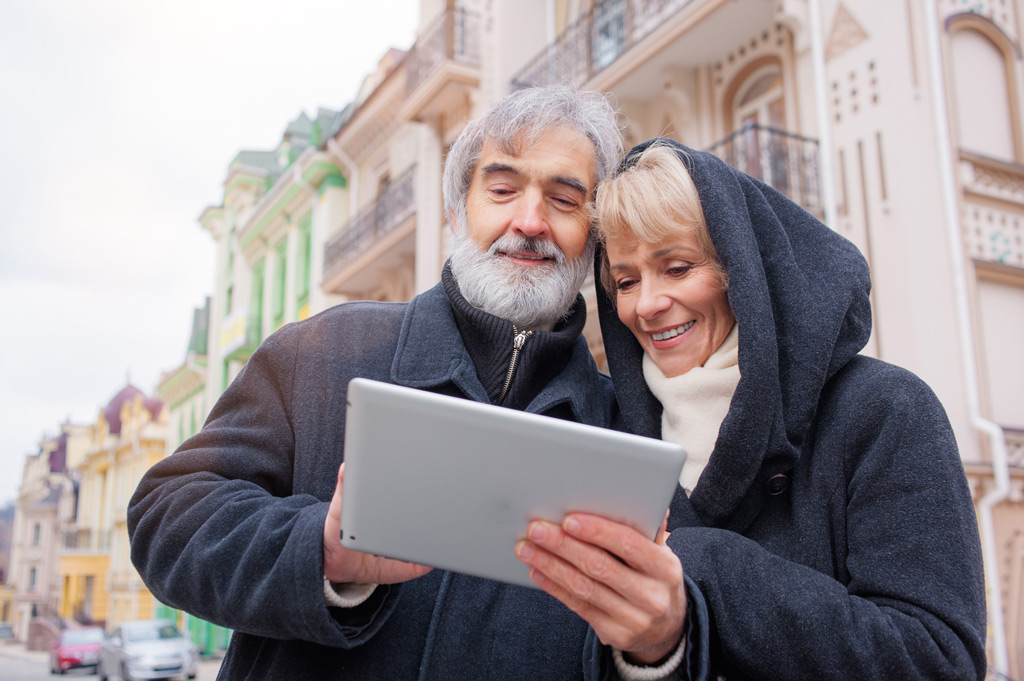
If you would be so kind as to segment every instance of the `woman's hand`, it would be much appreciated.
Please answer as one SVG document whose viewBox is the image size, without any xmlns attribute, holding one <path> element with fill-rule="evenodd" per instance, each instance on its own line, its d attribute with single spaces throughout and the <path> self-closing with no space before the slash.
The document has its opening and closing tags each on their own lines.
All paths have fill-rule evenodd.
<svg viewBox="0 0 1024 681">
<path fill-rule="evenodd" d="M 407 581 L 424 575 L 432 569 L 426 566 L 385 558 L 347 549 L 341 544 L 340 535 L 344 463 L 339 468 L 335 492 L 332 498 L 324 526 L 323 547 L 324 576 L 335 583 L 387 584 Z"/>
<path fill-rule="evenodd" d="M 680 643 L 686 611 L 685 589 L 680 561 L 664 543 L 667 537 L 663 527 L 656 542 L 627 526 L 594 515 L 574 513 L 564 519 L 561 526 L 543 521 L 532 521 L 527 529 L 527 538 L 516 545 L 516 556 L 531 568 L 530 575 L 534 582 L 583 618 L 595 631 L 602 643 L 622 650 L 633 661 L 648 664 L 656 662 L 671 653 Z"/>
</svg>

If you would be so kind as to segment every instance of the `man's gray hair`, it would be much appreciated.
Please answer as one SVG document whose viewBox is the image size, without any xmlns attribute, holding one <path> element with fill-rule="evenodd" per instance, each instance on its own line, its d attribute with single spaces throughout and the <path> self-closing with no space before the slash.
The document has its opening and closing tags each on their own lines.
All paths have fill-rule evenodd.
<svg viewBox="0 0 1024 681">
<path fill-rule="evenodd" d="M 603 94 L 559 85 L 524 89 L 511 93 L 499 101 L 480 117 L 470 122 L 452 145 L 446 160 L 443 178 L 444 209 L 455 212 L 457 229 L 466 223 L 466 200 L 474 172 L 485 140 L 492 140 L 503 152 L 516 156 L 549 131 L 559 128 L 567 128 L 577 131 L 590 140 L 594 147 L 596 182 L 600 182 L 614 171 L 622 155 L 622 138 L 615 111 Z"/>
</svg>

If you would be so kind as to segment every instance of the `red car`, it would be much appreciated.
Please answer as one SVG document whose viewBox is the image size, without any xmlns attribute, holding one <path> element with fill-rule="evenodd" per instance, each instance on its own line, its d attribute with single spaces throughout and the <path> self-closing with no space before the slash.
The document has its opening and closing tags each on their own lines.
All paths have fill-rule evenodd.
<svg viewBox="0 0 1024 681">
<path fill-rule="evenodd" d="M 100 627 L 84 627 L 63 630 L 55 641 L 51 644 L 50 659 L 50 672 L 57 674 L 63 674 L 69 669 L 90 667 L 95 670 L 98 664 L 100 645 L 104 638 L 104 630 Z"/>
</svg>

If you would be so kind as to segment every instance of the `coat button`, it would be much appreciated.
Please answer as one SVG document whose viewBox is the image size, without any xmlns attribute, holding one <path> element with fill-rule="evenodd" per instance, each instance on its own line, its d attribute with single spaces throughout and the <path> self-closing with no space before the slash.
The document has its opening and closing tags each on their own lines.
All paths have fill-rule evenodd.
<svg viewBox="0 0 1024 681">
<path fill-rule="evenodd" d="M 789 484 L 788 476 L 784 474 L 780 473 L 768 479 L 764 484 L 765 493 L 771 496 L 775 496 L 783 494 L 788 490 Z"/>
</svg>

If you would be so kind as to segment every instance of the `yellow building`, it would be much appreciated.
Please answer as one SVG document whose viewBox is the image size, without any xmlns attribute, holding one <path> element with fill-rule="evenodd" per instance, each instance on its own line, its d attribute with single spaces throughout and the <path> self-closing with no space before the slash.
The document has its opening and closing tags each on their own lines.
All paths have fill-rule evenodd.
<svg viewBox="0 0 1024 681">
<path fill-rule="evenodd" d="M 134 386 L 127 385 L 99 412 L 96 423 L 91 427 L 91 442 L 76 472 L 80 481 L 76 518 L 71 540 L 60 557 L 61 593 L 60 613 L 63 617 L 115 626 L 121 622 L 152 617 L 155 612 L 155 602 L 131 564 L 126 519 L 127 503 L 145 471 L 164 455 L 167 419 L 162 401 L 146 396 Z"/>
</svg>

